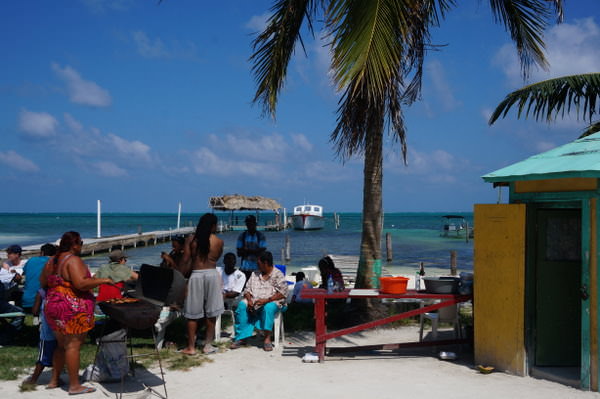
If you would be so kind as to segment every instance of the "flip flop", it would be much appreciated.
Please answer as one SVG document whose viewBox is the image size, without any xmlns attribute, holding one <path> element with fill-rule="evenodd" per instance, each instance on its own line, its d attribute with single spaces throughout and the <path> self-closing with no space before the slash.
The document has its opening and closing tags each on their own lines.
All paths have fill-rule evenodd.
<svg viewBox="0 0 600 399">
<path fill-rule="evenodd" d="M 80 391 L 76 392 L 70 392 L 67 394 L 72 395 L 77 395 L 91 393 L 96 391 L 96 389 L 92 387 L 83 387 L 85 388 Z"/>
<path fill-rule="evenodd" d="M 230 344 L 230 349 L 237 349 L 243 346 L 246 346 L 247 344 L 245 340 L 237 340 Z"/>
<path fill-rule="evenodd" d="M 272 343 L 265 343 L 263 347 L 264 351 L 267 351 L 268 352 L 273 350 L 273 346 Z"/>
<path fill-rule="evenodd" d="M 204 355 L 213 354 L 217 352 L 217 348 L 211 345 L 207 351 L 207 349 L 205 346 L 202 351 Z"/>
</svg>

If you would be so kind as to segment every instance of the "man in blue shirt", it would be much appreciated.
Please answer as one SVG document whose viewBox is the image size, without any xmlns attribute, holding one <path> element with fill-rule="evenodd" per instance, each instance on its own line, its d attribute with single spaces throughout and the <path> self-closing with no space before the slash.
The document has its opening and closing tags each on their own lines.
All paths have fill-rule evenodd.
<svg viewBox="0 0 600 399">
<path fill-rule="evenodd" d="M 266 240 L 264 234 L 256 230 L 257 224 L 255 216 L 249 214 L 245 219 L 247 230 L 240 234 L 237 241 L 237 255 L 242 258 L 240 270 L 246 275 L 246 280 L 248 281 L 253 271 L 258 269 L 257 259 L 260 254 L 266 250 Z"/>
<path fill-rule="evenodd" d="M 22 299 L 22 307 L 26 313 L 31 313 L 35 300 L 36 295 L 40 287 L 40 283 L 39 278 L 42 271 L 50 256 L 54 256 L 56 253 L 56 246 L 52 244 L 48 243 L 41 246 L 41 256 L 33 257 L 28 260 L 24 267 L 23 272 L 25 278 L 24 289 Z"/>
</svg>

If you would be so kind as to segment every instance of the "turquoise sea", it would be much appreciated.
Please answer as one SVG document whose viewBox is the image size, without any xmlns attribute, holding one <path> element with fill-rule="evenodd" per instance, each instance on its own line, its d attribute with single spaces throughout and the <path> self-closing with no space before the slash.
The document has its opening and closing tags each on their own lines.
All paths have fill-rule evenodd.
<svg viewBox="0 0 600 399">
<path fill-rule="evenodd" d="M 413 274 L 420 262 L 424 262 L 426 268 L 435 273 L 443 273 L 449 270 L 451 250 L 457 251 L 458 270 L 472 270 L 473 260 L 473 240 L 440 237 L 441 217 L 445 213 L 385 213 L 382 239 L 383 265 L 392 274 Z M 265 232 L 268 248 L 274 255 L 276 262 L 287 264 L 289 272 L 298 271 L 301 267 L 315 266 L 323 254 L 350 255 L 360 255 L 361 213 L 339 213 L 340 227 L 336 230 L 332 214 L 326 214 L 326 224 L 324 229 L 315 231 L 297 231 Z M 97 234 L 97 217 L 95 213 L 0 213 L 0 249 L 16 243 L 22 246 L 55 242 L 65 231 L 76 230 L 85 238 L 94 238 Z M 174 229 L 177 225 L 177 215 L 170 213 L 109 213 L 101 215 L 102 236 Z M 170 243 L 153 246 L 128 249 L 129 263 L 135 268 L 144 263 L 156 264 L 160 262 L 159 252 L 169 250 Z M 225 241 L 225 252 L 235 252 L 235 244 L 239 232 L 228 232 L 219 235 Z M 391 233 L 393 245 L 393 262 L 386 263 L 385 233 Z M 93 269 L 107 262 L 106 253 L 93 257 L 86 257 L 85 261 Z M 181 214 L 181 226 L 195 226 L 201 214 Z M 285 263 L 280 259 L 287 235 L 291 243 L 291 260 Z M 274 219 L 273 214 L 260 213 L 259 220 Z M 472 213 L 458 213 L 467 219 L 472 227 Z M 221 218 L 228 220 L 229 214 L 216 213 Z M 235 213 L 242 221 L 245 213 Z"/>
</svg>

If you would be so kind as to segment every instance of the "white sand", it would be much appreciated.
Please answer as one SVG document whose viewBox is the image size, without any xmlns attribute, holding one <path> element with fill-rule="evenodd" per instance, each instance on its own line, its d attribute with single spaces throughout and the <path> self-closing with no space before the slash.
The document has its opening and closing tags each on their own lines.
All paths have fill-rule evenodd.
<svg viewBox="0 0 600 399">
<path fill-rule="evenodd" d="M 573 398 L 600 398 L 600 394 L 582 391 L 553 382 L 526 377 L 519 377 L 500 372 L 484 375 L 477 372 L 471 363 L 471 354 L 458 352 L 459 360 L 452 362 L 439 360 L 432 349 L 385 351 L 331 356 L 323 363 L 302 363 L 301 356 L 313 349 L 315 335 L 308 333 L 288 336 L 283 346 L 269 353 L 256 346 L 226 351 L 208 356 L 214 361 L 188 371 L 166 371 L 166 379 L 169 398 L 201 398 L 238 399 L 291 397 L 296 396 L 309 399 L 324 398 L 445 398 L 526 398 L 530 399 Z M 405 327 L 398 329 L 373 330 L 332 341 L 327 346 L 361 345 L 413 341 L 418 337 L 418 327 Z M 62 389 L 46 390 L 41 385 L 34 392 L 18 393 L 18 381 L 0 381 L 0 398 L 67 398 L 67 392 Z M 128 378 L 126 398 L 138 398 L 155 397 L 144 392 L 139 380 L 154 386 L 157 382 L 158 368 L 150 371 L 138 371 L 135 379 Z M 85 399 L 115 397 L 114 391 L 119 389 L 119 384 L 94 384 L 99 389 L 94 393 L 80 396 Z M 46 382 L 49 374 L 46 371 L 39 382 Z"/>
</svg>

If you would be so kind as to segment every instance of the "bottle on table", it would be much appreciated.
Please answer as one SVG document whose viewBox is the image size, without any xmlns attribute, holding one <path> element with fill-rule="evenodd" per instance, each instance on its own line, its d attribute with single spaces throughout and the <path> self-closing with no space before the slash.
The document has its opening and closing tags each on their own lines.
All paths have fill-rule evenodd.
<svg viewBox="0 0 600 399">
<path fill-rule="evenodd" d="M 420 262 L 420 265 L 419 270 L 416 274 L 415 287 L 416 290 L 420 290 L 421 288 L 423 276 L 425 275 L 424 262 Z"/>
<path fill-rule="evenodd" d="M 328 294 L 330 294 L 334 292 L 334 284 L 333 279 L 331 275 L 329 275 L 327 281 L 327 290 Z"/>
</svg>

